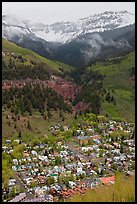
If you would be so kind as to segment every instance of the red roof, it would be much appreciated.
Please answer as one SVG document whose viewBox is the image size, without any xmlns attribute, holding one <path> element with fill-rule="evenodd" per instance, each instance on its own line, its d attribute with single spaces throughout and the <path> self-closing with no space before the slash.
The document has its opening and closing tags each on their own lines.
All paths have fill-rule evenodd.
<svg viewBox="0 0 137 204">
<path fill-rule="evenodd" d="M 110 176 L 112 177 L 103 177 L 99 179 L 101 180 L 103 184 L 107 184 L 111 182 L 111 181 L 114 182 L 115 180 L 115 176 Z"/>
</svg>

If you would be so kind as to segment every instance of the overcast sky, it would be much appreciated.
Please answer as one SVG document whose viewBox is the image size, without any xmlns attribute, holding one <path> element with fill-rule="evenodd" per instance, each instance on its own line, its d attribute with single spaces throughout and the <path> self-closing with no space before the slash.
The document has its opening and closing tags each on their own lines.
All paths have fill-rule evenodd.
<svg viewBox="0 0 137 204">
<path fill-rule="evenodd" d="M 39 22 L 47 24 L 53 23 L 59 21 L 71 21 L 86 17 L 93 14 L 100 13 L 106 11 L 117 11 L 126 10 L 134 14 L 135 14 L 135 2 L 2 2 L 2 14 L 11 14 L 26 20 L 30 20 L 34 22 Z"/>
</svg>

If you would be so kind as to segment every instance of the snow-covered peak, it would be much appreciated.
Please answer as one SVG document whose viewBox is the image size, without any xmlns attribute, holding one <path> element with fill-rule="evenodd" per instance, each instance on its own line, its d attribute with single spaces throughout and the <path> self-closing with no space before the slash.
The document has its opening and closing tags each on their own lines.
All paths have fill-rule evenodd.
<svg viewBox="0 0 137 204">
<path fill-rule="evenodd" d="M 124 10 L 125 11 L 106 11 L 103 13 L 97 14 L 71 22 L 57 22 L 53 24 L 48 25 L 40 23 L 33 23 L 29 21 L 20 19 L 19 18 L 7 15 L 2 17 L 3 25 L 3 37 L 9 38 L 8 37 L 9 34 L 11 37 L 10 31 L 12 34 L 12 36 L 17 33 L 18 33 L 18 37 L 22 31 L 24 35 L 26 32 L 28 35 L 29 31 L 32 35 L 32 33 L 37 37 L 39 37 L 47 41 L 58 42 L 64 43 L 69 42 L 73 39 L 80 35 L 88 33 L 101 32 L 105 31 L 106 30 L 112 30 L 118 28 L 124 27 L 135 23 L 135 15 L 128 12 Z M 21 27 L 20 29 L 19 31 L 19 27 Z"/>
<path fill-rule="evenodd" d="M 88 16 L 90 17 L 80 19 L 75 22 L 77 24 L 82 25 L 86 27 L 87 26 L 91 26 L 94 32 L 97 30 L 95 29 L 99 30 L 96 32 L 101 32 L 105 30 L 109 30 L 113 29 L 127 26 L 135 23 L 135 15 L 128 12 L 124 10 L 125 11 L 115 11 L 117 12 L 112 11 L 108 11 L 98 14 Z M 98 27 L 99 29 L 97 29 Z"/>
</svg>

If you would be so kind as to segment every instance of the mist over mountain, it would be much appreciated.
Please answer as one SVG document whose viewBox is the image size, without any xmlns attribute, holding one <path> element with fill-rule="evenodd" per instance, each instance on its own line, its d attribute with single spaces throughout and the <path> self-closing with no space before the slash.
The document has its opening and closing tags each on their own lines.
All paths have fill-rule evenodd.
<svg viewBox="0 0 137 204">
<path fill-rule="evenodd" d="M 134 49 L 135 27 L 135 15 L 130 13 L 126 11 L 112 12 L 114 11 L 106 11 L 106 12 L 99 14 L 92 15 L 86 18 L 83 18 L 73 22 L 59 22 L 52 24 L 48 25 L 40 23 L 31 23 L 30 21 L 18 19 L 12 16 L 4 15 L 2 18 L 2 36 L 7 39 L 16 43 L 28 49 L 30 49 L 41 55 L 50 59 L 58 60 L 73 66 L 80 67 L 87 65 L 97 59 L 105 59 L 111 57 L 119 56 L 130 52 Z"/>
</svg>

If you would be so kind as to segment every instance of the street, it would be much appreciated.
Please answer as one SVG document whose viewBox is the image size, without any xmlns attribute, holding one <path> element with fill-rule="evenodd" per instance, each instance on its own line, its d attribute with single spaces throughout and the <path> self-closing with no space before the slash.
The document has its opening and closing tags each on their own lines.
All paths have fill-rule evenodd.
<svg viewBox="0 0 137 204">
<path fill-rule="evenodd" d="M 26 194 L 27 195 L 27 199 L 31 199 L 35 197 L 26 190 L 29 188 L 25 188 L 23 181 L 22 182 L 18 175 L 18 172 L 16 172 L 15 175 L 16 181 L 18 185 L 19 185 L 22 190 L 23 188 L 23 190 Z"/>
</svg>

